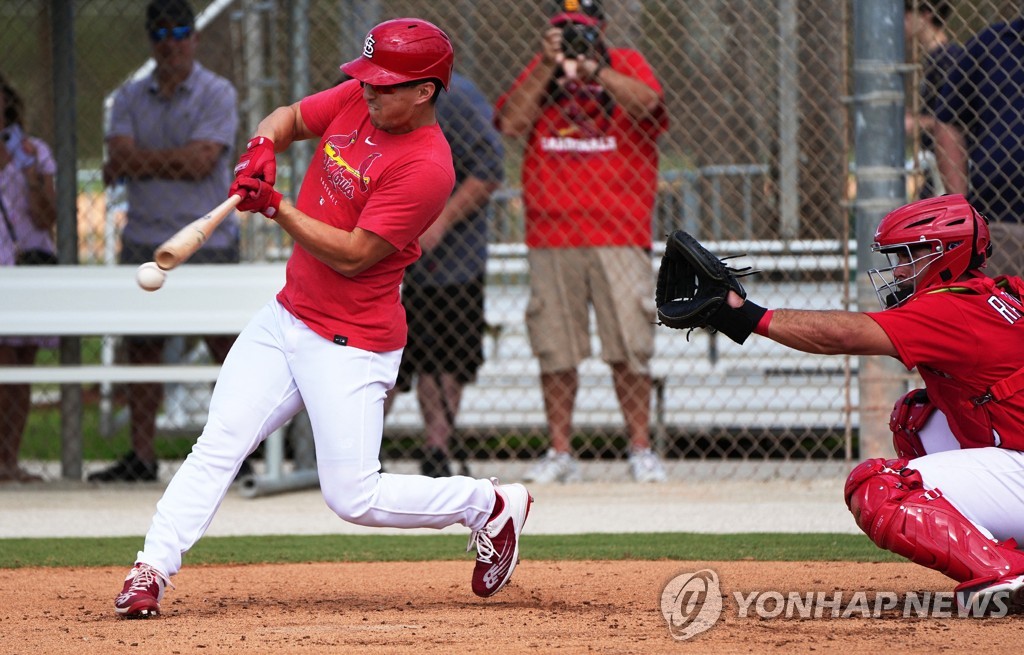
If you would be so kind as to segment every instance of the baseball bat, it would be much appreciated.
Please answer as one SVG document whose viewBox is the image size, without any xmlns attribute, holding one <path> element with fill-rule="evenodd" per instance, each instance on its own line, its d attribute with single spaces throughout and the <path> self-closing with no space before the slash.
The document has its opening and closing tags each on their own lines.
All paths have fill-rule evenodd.
<svg viewBox="0 0 1024 655">
<path fill-rule="evenodd" d="M 163 271 L 171 270 L 184 262 L 196 252 L 207 240 L 209 236 L 226 217 L 230 215 L 242 198 L 237 195 L 232 195 L 211 211 L 182 228 L 158 247 L 154 254 L 154 261 Z"/>
</svg>

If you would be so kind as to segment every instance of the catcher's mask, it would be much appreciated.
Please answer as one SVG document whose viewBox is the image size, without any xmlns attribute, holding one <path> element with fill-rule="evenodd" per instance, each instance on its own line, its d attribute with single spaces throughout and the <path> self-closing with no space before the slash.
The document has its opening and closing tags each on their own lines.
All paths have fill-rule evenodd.
<svg viewBox="0 0 1024 655">
<path fill-rule="evenodd" d="M 983 267 L 992 250 L 987 220 L 971 206 L 963 195 L 956 194 L 922 200 L 908 204 L 889 213 L 880 223 L 876 231 L 872 251 L 881 253 L 887 257 L 889 267 L 870 269 L 868 273 L 883 309 L 900 306 L 916 293 L 932 287 L 950 284 L 966 273 Z"/>
<path fill-rule="evenodd" d="M 361 56 L 342 65 L 341 70 L 350 76 L 364 83 L 379 86 L 389 86 L 419 80 L 437 79 L 446 91 L 451 79 L 454 60 L 454 53 L 450 39 L 441 29 L 429 22 L 413 18 L 401 18 L 383 22 L 371 29 L 366 37 Z"/>
</svg>

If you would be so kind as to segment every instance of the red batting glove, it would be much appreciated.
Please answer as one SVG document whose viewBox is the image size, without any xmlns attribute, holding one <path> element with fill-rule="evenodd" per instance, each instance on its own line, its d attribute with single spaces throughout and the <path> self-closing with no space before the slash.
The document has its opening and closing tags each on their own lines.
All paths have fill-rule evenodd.
<svg viewBox="0 0 1024 655">
<path fill-rule="evenodd" d="M 274 187 L 263 180 L 245 176 L 236 178 L 229 190 L 229 195 L 239 195 L 242 199 L 237 206 L 237 210 L 261 213 L 269 218 L 274 218 L 278 213 L 283 196 Z"/>
<path fill-rule="evenodd" d="M 274 145 L 273 141 L 267 137 L 257 136 L 248 142 L 246 151 L 242 154 L 234 169 L 235 177 L 243 176 L 261 179 L 272 185 L 276 182 L 276 163 Z"/>
</svg>

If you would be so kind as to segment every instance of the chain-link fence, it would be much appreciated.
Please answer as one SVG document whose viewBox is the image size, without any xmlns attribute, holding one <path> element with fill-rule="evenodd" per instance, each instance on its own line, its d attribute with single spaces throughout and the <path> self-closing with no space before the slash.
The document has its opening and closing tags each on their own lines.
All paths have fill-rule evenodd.
<svg viewBox="0 0 1024 655">
<path fill-rule="evenodd" d="M 663 88 L 668 127 L 658 140 L 658 178 L 651 230 L 656 246 L 671 229 L 685 228 L 722 253 L 744 253 L 762 273 L 748 282 L 750 296 L 771 307 L 854 308 L 850 98 L 852 11 L 850 3 L 789 0 L 755 3 L 732 0 L 624 0 L 605 3 L 607 44 L 642 52 Z M 359 55 L 368 28 L 389 17 L 418 16 L 438 24 L 453 38 L 457 70 L 474 82 L 490 105 L 506 92 L 537 51 L 550 14 L 550 2 L 503 3 L 366 0 L 197 0 L 198 62 L 230 81 L 237 94 L 238 129 L 220 156 L 230 166 L 261 118 L 277 107 L 339 82 L 338 64 Z M 666 461 L 839 462 L 858 455 L 857 359 L 805 356 L 760 338 L 741 346 L 701 331 L 689 336 L 658 328 L 651 364 L 650 431 L 653 447 Z M 480 461 L 536 459 L 548 448 L 548 428 L 538 366 L 525 325 L 530 270 L 526 260 L 522 166 L 526 139 L 505 137 L 504 183 L 490 198 L 483 365 L 464 391 L 452 443 L 457 455 Z M 73 172 L 77 180 L 77 221 L 59 222 L 58 243 L 71 245 L 83 267 L 128 262 L 124 227 L 133 219 L 130 188 L 103 166 L 117 155 L 105 132 L 129 129 L 113 98 L 120 84 L 150 75 L 155 45 L 145 30 L 145 4 L 132 0 L 79 0 L 73 3 L 75 171 L 57 170 L 57 180 Z M 107 382 L 82 386 L 78 409 L 58 402 L 66 386 L 34 385 L 21 456 L 26 465 L 59 459 L 69 411 L 80 411 L 80 454 L 89 462 L 119 457 L 152 424 L 158 434 L 155 456 L 172 460 L 184 455 L 203 423 L 210 384 L 168 380 L 158 413 L 150 417 L 138 394 L 159 391 Z M 983 95 L 1004 93 L 1005 142 L 1018 141 L 999 155 L 994 194 L 1024 188 L 1019 156 L 1024 99 L 984 63 L 959 78 L 960 101 L 941 102 L 935 88 L 950 84 L 950 74 L 934 75 L 934 44 L 913 32 L 907 19 L 908 198 L 916 196 L 941 166 L 928 122 L 909 118 L 936 115 L 960 127 L 973 158 L 993 136 L 977 132 L 989 110 L 973 85 L 990 70 Z M 62 3 L 13 0 L 0 4 L 5 77 L 24 101 L 22 128 L 55 149 L 58 119 L 54 74 L 61 45 L 57 24 Z M 571 446 L 579 458 L 593 462 L 595 476 L 620 476 L 629 440 L 609 366 L 600 360 L 602 343 L 593 332 L 593 355 L 580 365 Z M 212 357 L 201 338 L 177 337 L 144 356 L 127 336 L 84 337 L 80 355 L 86 364 L 196 362 Z M 951 43 L 965 44 L 988 24 L 1017 16 L 1017 2 L 980 0 L 957 3 L 948 15 L 930 2 L 907 2 L 911 9 L 942 15 L 938 25 Z M 423 419 L 414 393 L 399 394 L 388 417 L 383 453 L 386 461 L 416 458 L 423 447 Z M 236 217 L 241 262 L 284 262 L 290 251 L 290 240 L 274 223 L 249 213 Z M 311 157 L 311 146 L 299 143 L 279 158 L 279 190 L 293 194 Z M 13 392 L 0 410 L 2 449 L 18 443 L 20 396 Z M 617 182 L 599 177 L 576 180 L 581 194 Z M 988 208 L 994 220 L 1013 221 L 1015 197 L 1007 210 L 997 202 Z M 36 366 L 55 365 L 57 352 L 42 342 Z M 977 188 L 987 167 L 982 161 L 969 180 Z M 4 201 L 17 180 L 4 172 Z"/>
</svg>

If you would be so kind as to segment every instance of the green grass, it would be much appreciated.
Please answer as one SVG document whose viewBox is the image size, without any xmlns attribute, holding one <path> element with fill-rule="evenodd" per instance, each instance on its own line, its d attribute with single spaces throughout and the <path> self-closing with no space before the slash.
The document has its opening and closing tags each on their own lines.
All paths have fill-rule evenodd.
<svg viewBox="0 0 1024 655">
<path fill-rule="evenodd" d="M 879 549 L 863 535 L 831 534 L 784 534 L 762 533 L 714 535 L 686 533 L 638 533 L 630 534 L 525 535 L 521 544 L 523 558 L 535 560 L 589 560 L 804 561 L 848 561 L 867 562 L 900 561 L 900 557 Z M 416 561 L 472 559 L 473 555 L 465 552 L 466 537 L 461 535 L 394 536 L 390 535 L 351 536 L 306 536 L 213 537 L 202 540 L 185 557 L 187 565 L 324 562 Z M 109 566 L 124 565 L 142 545 L 142 537 L 114 538 L 0 539 L 0 568 Z"/>
</svg>

